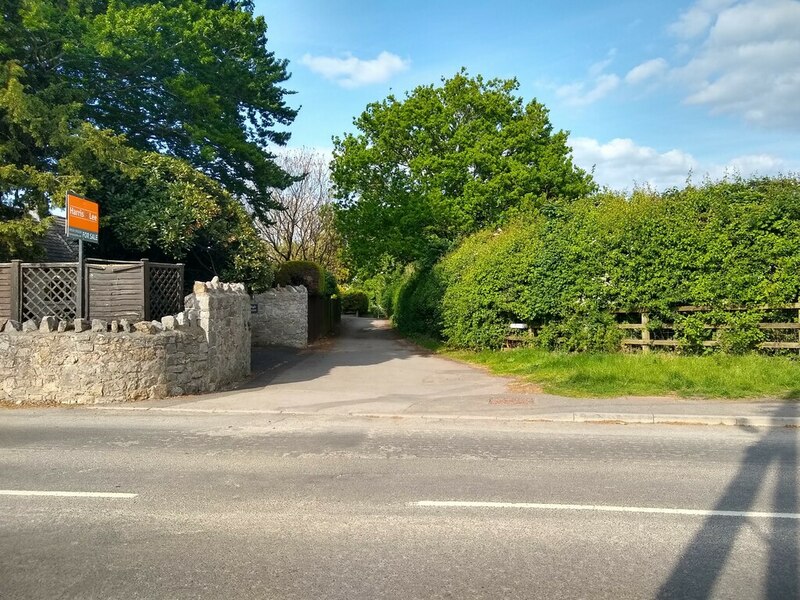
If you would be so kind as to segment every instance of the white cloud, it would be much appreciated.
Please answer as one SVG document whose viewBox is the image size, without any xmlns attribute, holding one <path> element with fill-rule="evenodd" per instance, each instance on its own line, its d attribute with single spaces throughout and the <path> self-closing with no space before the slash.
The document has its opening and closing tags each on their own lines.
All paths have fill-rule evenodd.
<svg viewBox="0 0 800 600">
<path fill-rule="evenodd" d="M 800 2 L 793 0 L 750 0 L 733 5 L 729 2 L 711 2 L 701 0 L 685 14 L 672 27 L 673 32 L 678 33 L 688 14 L 697 9 L 708 16 L 708 25 L 697 35 L 704 34 L 691 59 L 684 65 L 673 70 L 672 78 L 689 89 L 686 103 L 706 106 L 715 114 L 730 114 L 760 126 L 776 128 L 781 127 L 800 129 L 800 37 Z"/>
<path fill-rule="evenodd" d="M 599 184 L 614 189 L 630 189 L 636 184 L 646 184 L 661 189 L 683 184 L 689 174 L 698 164 L 690 154 L 675 149 L 661 153 L 650 147 L 637 145 L 629 138 L 616 138 L 604 144 L 592 138 L 570 138 L 575 164 L 587 170 L 595 167 L 594 177 Z"/>
<path fill-rule="evenodd" d="M 617 52 L 617 51 L 614 47 L 607 53 L 606 58 L 591 65 L 588 72 L 589 72 L 590 77 L 597 77 L 603 74 L 608 66 L 613 62 Z"/>
<path fill-rule="evenodd" d="M 734 0 L 700 0 L 680 15 L 679 19 L 674 23 L 669 26 L 670 32 L 680 38 L 684 39 L 688 39 L 696 37 L 706 32 L 714 20 L 716 13 L 734 3 Z"/>
<path fill-rule="evenodd" d="M 616 48 L 611 48 L 605 58 L 591 65 L 588 70 L 588 79 L 584 81 L 579 81 L 555 87 L 555 93 L 566 105 L 574 107 L 582 107 L 593 103 L 601 99 L 618 87 L 621 79 L 615 74 L 605 73 L 606 68 L 613 62 L 616 55 Z"/>
<path fill-rule="evenodd" d="M 383 51 L 375 59 L 363 60 L 350 55 L 343 58 L 306 55 L 301 59 L 302 64 L 306 65 L 314 72 L 347 88 L 353 88 L 366 85 L 386 82 L 393 76 L 408 69 L 411 62 L 389 52 Z"/>
<path fill-rule="evenodd" d="M 730 159 L 724 166 L 712 165 L 707 171 L 708 175 L 712 178 L 718 179 L 727 175 L 739 175 L 746 177 L 757 175 L 762 176 L 775 175 L 781 173 L 785 174 L 792 170 L 786 161 L 780 158 L 766 154 L 754 154 L 752 155 L 744 155 Z"/>
<path fill-rule="evenodd" d="M 698 181 L 707 176 L 714 179 L 736 174 L 746 177 L 757 175 L 764 176 L 790 172 L 797 169 L 799 165 L 791 165 L 781 158 L 766 154 L 745 155 L 733 158 L 724 163 L 701 164 L 690 154 L 678 149 L 661 152 L 651 147 L 638 145 L 629 138 L 615 138 L 605 144 L 591 138 L 580 137 L 569 140 L 573 150 L 573 158 L 576 164 L 589 171 L 594 165 L 594 178 L 600 185 L 619 190 L 630 190 L 636 185 L 647 185 L 662 190 L 675 186 L 682 187 L 691 173 L 694 180 Z"/>
<path fill-rule="evenodd" d="M 625 77 L 626 83 L 635 85 L 642 83 L 647 80 L 659 77 L 668 71 L 669 66 L 666 60 L 662 58 L 656 58 L 640 64 L 630 70 Z"/>
<path fill-rule="evenodd" d="M 578 107 L 588 105 L 597 101 L 604 97 L 612 91 L 617 88 L 620 82 L 620 78 L 614 74 L 599 74 L 590 83 L 578 82 L 561 86 L 556 89 L 556 95 L 568 105 Z"/>
</svg>

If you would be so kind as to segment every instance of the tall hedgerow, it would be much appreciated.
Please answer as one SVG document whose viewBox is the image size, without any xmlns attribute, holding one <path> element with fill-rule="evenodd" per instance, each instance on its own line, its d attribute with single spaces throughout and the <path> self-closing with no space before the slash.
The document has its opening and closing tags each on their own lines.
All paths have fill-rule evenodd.
<svg viewBox="0 0 800 600">
<path fill-rule="evenodd" d="M 439 334 L 452 346 L 474 348 L 499 347 L 512 320 L 545 326 L 540 341 L 549 347 L 570 350 L 611 350 L 621 338 L 609 314 L 615 310 L 647 310 L 657 319 L 675 322 L 680 336 L 693 341 L 703 329 L 702 319 L 719 319 L 720 312 L 685 319 L 673 311 L 679 305 L 693 304 L 719 308 L 776 305 L 797 301 L 800 290 L 800 181 L 794 177 L 713 182 L 660 193 L 640 189 L 628 197 L 612 193 L 597 194 L 563 205 L 547 216 L 538 211 L 520 214 L 506 227 L 479 232 L 466 240 L 432 269 L 441 292 L 440 301 L 418 283 L 406 285 L 395 310 L 404 316 L 404 327 L 409 328 L 408 314 L 417 330 L 425 325 L 425 309 L 435 314 L 427 334 Z M 731 340 L 724 346 L 737 353 L 759 341 L 750 316 L 743 313 L 736 319 L 726 317 Z M 417 297 L 421 289 L 426 301 Z"/>
</svg>

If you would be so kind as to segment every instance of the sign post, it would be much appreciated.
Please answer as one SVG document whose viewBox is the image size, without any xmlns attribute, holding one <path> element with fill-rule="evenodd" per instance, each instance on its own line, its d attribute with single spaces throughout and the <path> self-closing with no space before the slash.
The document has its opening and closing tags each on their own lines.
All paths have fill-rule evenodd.
<svg viewBox="0 0 800 600">
<path fill-rule="evenodd" d="M 99 207 L 97 203 L 77 196 L 68 192 L 66 196 L 66 234 L 68 238 L 78 238 L 78 263 L 76 301 L 76 318 L 84 318 L 84 301 L 83 297 L 84 287 L 84 254 L 83 241 L 98 243 L 99 239 Z"/>
</svg>

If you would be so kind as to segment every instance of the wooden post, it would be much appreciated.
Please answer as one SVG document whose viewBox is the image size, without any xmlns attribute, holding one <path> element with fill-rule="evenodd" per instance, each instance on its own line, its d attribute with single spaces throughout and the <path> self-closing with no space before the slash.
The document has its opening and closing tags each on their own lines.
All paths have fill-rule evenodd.
<svg viewBox="0 0 800 600">
<path fill-rule="evenodd" d="M 182 263 L 178 263 L 179 275 L 179 289 L 178 310 L 179 313 L 183 308 L 184 288 L 185 282 L 184 277 L 185 277 L 184 273 L 185 265 Z"/>
<path fill-rule="evenodd" d="M 77 278 L 76 287 L 76 318 L 84 319 L 84 309 L 84 252 L 83 239 L 78 239 L 78 246 Z"/>
<path fill-rule="evenodd" d="M 647 343 L 642 345 L 642 352 L 646 353 L 650 351 L 650 346 L 651 338 L 649 328 L 648 330 L 649 317 L 648 313 L 642 312 L 641 315 L 641 321 L 642 327 L 641 331 L 642 341 Z"/>
<path fill-rule="evenodd" d="M 9 318 L 17 321 L 22 322 L 22 277 L 21 270 L 22 260 L 11 260 L 10 279 L 10 305 Z"/>
<path fill-rule="evenodd" d="M 150 263 L 149 259 L 141 259 L 142 271 L 142 292 L 143 320 L 147 321 L 151 321 L 150 294 Z"/>
</svg>

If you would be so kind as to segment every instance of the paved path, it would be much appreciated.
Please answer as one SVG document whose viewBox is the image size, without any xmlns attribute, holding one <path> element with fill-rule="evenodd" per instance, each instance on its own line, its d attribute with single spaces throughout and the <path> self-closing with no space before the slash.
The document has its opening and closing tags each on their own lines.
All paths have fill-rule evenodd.
<svg viewBox="0 0 800 600">
<path fill-rule="evenodd" d="M 783 402 L 705 401 L 675 398 L 650 398 L 578 399 L 522 391 L 509 379 L 493 376 L 480 369 L 430 354 L 399 338 L 385 321 L 345 316 L 340 338 L 301 352 L 284 349 L 259 350 L 254 356 L 254 376 L 237 390 L 222 393 L 131 405 L 133 409 L 160 409 L 202 411 L 242 411 L 369 416 L 431 417 L 525 420 L 716 423 L 743 425 L 800 425 L 800 404 Z"/>
</svg>

